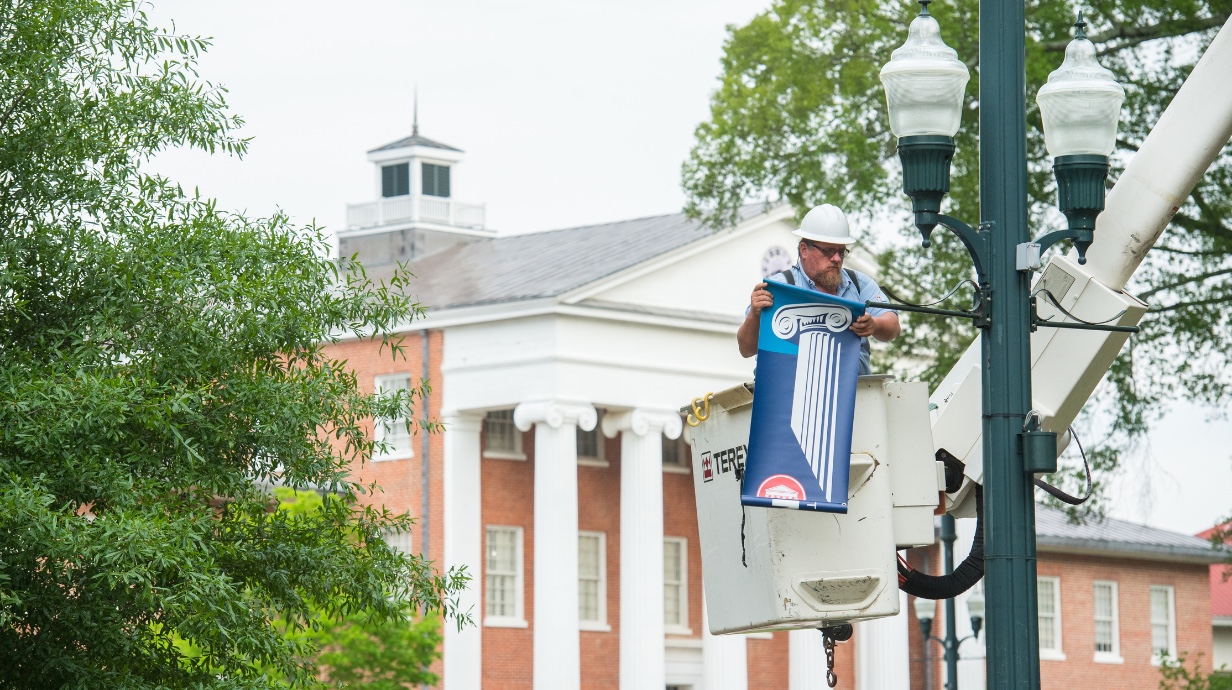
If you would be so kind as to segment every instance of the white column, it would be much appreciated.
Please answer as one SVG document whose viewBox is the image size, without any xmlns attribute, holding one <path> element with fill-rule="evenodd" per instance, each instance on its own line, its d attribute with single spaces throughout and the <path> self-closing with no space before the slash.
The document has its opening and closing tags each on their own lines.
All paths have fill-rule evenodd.
<svg viewBox="0 0 1232 690">
<path fill-rule="evenodd" d="M 450 690 L 477 690 L 481 687 L 482 631 L 481 589 L 483 585 L 483 529 L 481 515 L 480 431 L 483 422 L 480 413 L 453 413 L 443 414 L 444 434 L 443 484 L 444 491 L 444 562 L 446 567 L 465 566 L 472 580 L 459 596 L 459 611 L 471 613 L 476 624 L 460 631 L 451 622 L 444 625 L 444 680 Z"/>
<path fill-rule="evenodd" d="M 702 623 L 703 661 L 703 690 L 748 690 L 748 679 L 746 637 L 740 634 L 718 635 L 711 635 L 703 593 L 703 619 Z"/>
<path fill-rule="evenodd" d="M 822 633 L 815 629 L 789 630 L 789 690 L 819 690 L 826 687 L 826 672 L 827 666 Z"/>
<path fill-rule="evenodd" d="M 621 492 L 620 532 L 621 554 L 620 587 L 620 645 L 619 680 L 621 690 L 637 690 L 665 687 L 662 441 L 663 434 L 674 440 L 681 434 L 682 425 L 679 413 L 672 410 L 635 410 L 605 415 L 602 432 L 609 438 L 621 434 Z"/>
<path fill-rule="evenodd" d="M 855 629 L 855 673 L 857 690 L 878 690 L 882 688 L 904 688 L 910 685 L 908 629 L 909 610 L 906 593 L 900 592 L 900 612 L 897 616 L 856 623 Z"/>
<path fill-rule="evenodd" d="M 533 633 L 533 684 L 538 690 L 570 690 L 580 687 L 580 650 L 578 604 L 578 499 L 576 429 L 592 430 L 598 421 L 596 411 L 591 404 L 548 401 L 522 403 L 514 411 L 514 423 L 523 431 L 535 427 L 534 470 L 534 540 Z"/>
</svg>

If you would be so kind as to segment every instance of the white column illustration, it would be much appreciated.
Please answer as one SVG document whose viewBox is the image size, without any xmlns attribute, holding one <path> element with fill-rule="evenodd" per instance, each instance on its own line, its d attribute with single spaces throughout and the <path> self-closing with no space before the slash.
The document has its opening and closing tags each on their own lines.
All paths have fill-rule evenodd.
<svg viewBox="0 0 1232 690">
<path fill-rule="evenodd" d="M 822 634 L 816 629 L 790 630 L 788 634 L 789 642 L 789 690 L 819 690 L 826 687 L 826 671 L 827 665 Z"/>
<path fill-rule="evenodd" d="M 608 438 L 621 434 L 621 502 L 620 518 L 621 556 L 620 589 L 621 594 L 619 679 L 621 690 L 665 687 L 663 520 L 662 437 L 676 439 L 683 429 L 679 413 L 672 410 L 636 410 L 606 414 L 601 428 Z"/>
<path fill-rule="evenodd" d="M 521 403 L 514 411 L 514 423 L 522 431 L 535 427 L 534 472 L 534 541 L 533 630 L 533 684 L 538 690 L 570 690 L 580 687 L 580 651 L 578 605 L 578 506 L 576 429 L 592 430 L 598 421 L 596 411 L 591 404 L 553 401 Z"/>
<path fill-rule="evenodd" d="M 480 497 L 481 480 L 480 461 L 480 436 L 482 417 L 479 413 L 444 413 L 442 420 L 445 426 L 443 471 L 444 505 L 444 562 L 446 567 L 465 566 L 473 579 L 459 597 L 460 610 L 471 614 L 477 624 L 460 631 L 453 624 L 444 625 L 444 678 L 450 690 L 478 690 L 481 685 L 482 633 L 483 539 Z"/>
<path fill-rule="evenodd" d="M 711 635 L 703 594 L 702 624 L 703 660 L 703 680 L 702 687 L 706 690 L 748 690 L 747 652 L 745 636 L 737 634 L 725 635 Z"/>
<path fill-rule="evenodd" d="M 835 424 L 838 407 L 834 402 L 838 392 L 839 368 L 842 364 L 840 343 L 835 334 L 847 329 L 852 321 L 851 312 L 844 307 L 816 304 L 782 306 L 775 313 L 773 319 L 774 332 L 780 339 L 787 340 L 799 333 L 797 365 L 795 375 L 791 428 L 824 493 L 822 498 L 829 503 L 835 500 L 832 489 L 834 465 Z"/>
</svg>

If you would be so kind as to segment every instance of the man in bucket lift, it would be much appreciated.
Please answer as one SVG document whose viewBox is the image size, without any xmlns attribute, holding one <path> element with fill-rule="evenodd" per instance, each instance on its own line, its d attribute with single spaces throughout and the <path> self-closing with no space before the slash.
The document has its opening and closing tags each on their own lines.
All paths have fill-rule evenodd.
<svg viewBox="0 0 1232 690">
<path fill-rule="evenodd" d="M 855 302 L 887 301 L 879 286 L 870 276 L 852 269 L 843 269 L 843 260 L 850 250 L 846 247 L 853 241 L 848 222 L 842 210 L 829 203 L 811 209 L 793 234 L 801 238 L 798 244 L 798 262 L 784 271 L 771 275 L 766 279 L 818 291 Z M 871 374 L 869 336 L 888 343 L 901 333 L 897 311 L 869 306 L 866 313 L 851 323 L 850 330 L 861 338 L 859 375 Z M 773 298 L 764 281 L 755 286 L 745 320 L 738 329 L 737 339 L 741 355 L 746 358 L 757 354 L 761 311 L 773 305 Z"/>
</svg>

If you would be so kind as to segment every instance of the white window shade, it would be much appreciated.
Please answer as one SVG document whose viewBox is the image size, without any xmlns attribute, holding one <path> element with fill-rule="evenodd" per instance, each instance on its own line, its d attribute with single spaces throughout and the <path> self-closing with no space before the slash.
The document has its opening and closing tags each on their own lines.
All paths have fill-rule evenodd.
<svg viewBox="0 0 1232 690">
<path fill-rule="evenodd" d="M 606 582 L 605 535 L 600 532 L 580 532 L 578 540 L 579 586 L 579 620 L 583 629 L 606 629 Z"/>
<path fill-rule="evenodd" d="M 684 538 L 664 538 L 664 620 L 666 632 L 684 633 L 688 631 L 688 599 L 687 595 L 688 579 L 687 542 Z"/>
<path fill-rule="evenodd" d="M 413 457 L 413 440 L 406 415 L 400 415 L 392 418 L 380 418 L 375 421 L 374 436 L 377 446 L 373 456 L 373 460 L 389 460 Z M 392 396 L 400 392 L 409 393 L 411 385 L 411 376 L 407 374 L 396 374 L 376 377 L 375 384 L 376 392 L 383 396 Z"/>
<path fill-rule="evenodd" d="M 1059 577 L 1038 577 L 1037 582 L 1037 606 L 1040 658 L 1050 660 L 1065 660 L 1062 648 L 1060 586 Z"/>
<path fill-rule="evenodd" d="M 522 572 L 522 529 L 518 527 L 489 526 L 486 530 L 485 589 L 485 625 L 505 627 L 510 626 L 526 626 L 523 617 Z"/>
<path fill-rule="evenodd" d="M 1164 656 L 1176 658 L 1176 636 L 1174 590 L 1172 586 L 1150 586 L 1150 602 L 1152 657 L 1152 663 L 1158 665 Z"/>
</svg>

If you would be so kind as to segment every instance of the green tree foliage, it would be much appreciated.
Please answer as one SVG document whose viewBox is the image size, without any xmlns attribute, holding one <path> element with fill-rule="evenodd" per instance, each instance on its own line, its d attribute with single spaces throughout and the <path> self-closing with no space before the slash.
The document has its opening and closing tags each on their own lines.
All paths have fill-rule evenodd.
<svg viewBox="0 0 1232 690">
<path fill-rule="evenodd" d="M 316 650 L 315 657 L 322 678 L 332 683 L 370 690 L 403 690 L 409 686 L 438 683 L 439 678 L 428 669 L 440 657 L 441 623 L 438 615 L 416 616 L 414 611 L 407 610 L 405 617 L 384 619 L 373 617 L 369 611 L 358 612 L 341 619 L 334 619 L 324 615 L 317 616 L 308 627 L 286 632 L 293 639 L 307 643 Z M 298 492 L 280 487 L 275 492 L 280 501 L 280 509 L 297 516 L 311 517 L 323 510 L 322 496 L 315 492 Z"/>
<path fill-rule="evenodd" d="M 155 152 L 178 145 L 242 155 L 246 142 L 232 134 L 241 121 L 227 113 L 223 89 L 197 77 L 194 61 L 209 42 L 151 27 L 136 0 L 46 0 L 0 4 L 0 660 L 0 686 L 20 688 L 269 687 L 278 673 L 295 685 L 313 684 L 316 676 L 304 643 L 284 636 L 271 622 L 279 618 L 295 631 L 322 614 L 331 620 L 364 611 L 378 620 L 403 618 L 408 608 L 438 610 L 454 618 L 453 595 L 466 581 L 463 573 L 435 574 L 427 562 L 392 551 L 381 537 L 389 529 L 410 529 L 409 520 L 359 502 L 371 488 L 355 482 L 349 469 L 374 451 L 364 420 L 374 416 L 408 418 L 422 386 L 411 394 L 378 398 L 362 392 L 353 373 L 321 346 L 346 334 L 382 338 L 389 357 L 401 356 L 398 342 L 386 335 L 421 312 L 403 292 L 407 275 L 373 285 L 360 270 L 340 273 L 317 228 L 295 228 L 283 217 L 255 220 L 233 215 L 140 168 Z M 274 510 L 273 484 L 322 490 L 329 499 L 310 517 Z"/>
<path fill-rule="evenodd" d="M 745 26 L 729 28 L 720 84 L 712 97 L 710 120 L 697 127 L 695 147 L 682 169 L 688 212 L 717 226 L 732 220 L 738 206 L 751 200 L 786 201 L 801 213 L 820 202 L 836 203 L 854 213 L 866 229 L 865 242 L 879 248 L 883 283 L 906 299 L 919 302 L 939 298 L 974 274 L 960 244 L 946 231 L 937 231 L 931 251 L 922 250 L 908 219 L 909 200 L 901 193 L 901 172 L 877 72 L 906 37 L 908 24 L 918 11 L 914 3 L 879 0 L 778 0 Z M 1226 152 L 1213 165 L 1126 289 L 1152 304 L 1152 310 L 1113 367 L 1097 395 L 1109 413 L 1109 440 L 1092 455 L 1098 469 L 1109 469 L 1172 400 L 1187 398 L 1222 410 L 1232 394 L 1232 323 L 1228 315 L 1232 292 L 1232 158 Z M 1034 94 L 1062 60 L 1078 9 L 1083 9 L 1102 61 L 1127 88 L 1111 180 L 1143 141 L 1232 8 L 1228 0 L 1111 0 L 1090 6 L 1073 2 L 1028 3 L 1026 57 L 1030 215 L 1033 236 L 1062 226 Z M 948 0 L 929 8 L 941 24 L 943 37 L 971 71 L 952 175 L 952 191 L 942 211 L 974 223 L 978 218 L 978 0 Z M 903 362 L 933 362 L 920 378 L 936 385 L 976 334 L 965 320 L 908 315 L 904 334 L 879 357 L 885 371 Z M 950 304 L 963 307 L 964 289 Z"/>
<path fill-rule="evenodd" d="M 1210 674 L 1204 673 L 1201 669 L 1201 653 L 1197 654 L 1191 666 L 1186 665 L 1189 656 L 1185 653 L 1181 653 L 1178 658 L 1165 658 L 1160 665 L 1161 680 L 1159 686 L 1160 690 L 1232 690 L 1232 674 L 1224 669 L 1218 670 Z"/>
</svg>

